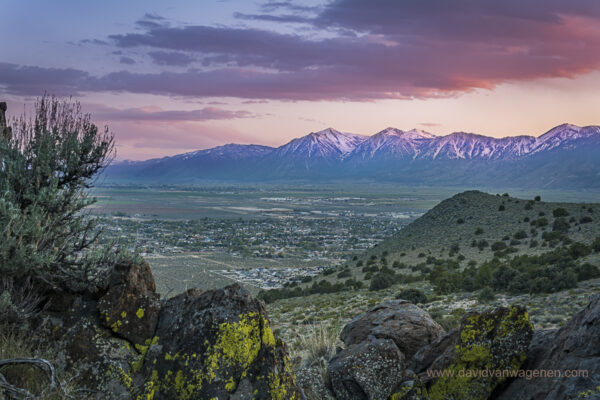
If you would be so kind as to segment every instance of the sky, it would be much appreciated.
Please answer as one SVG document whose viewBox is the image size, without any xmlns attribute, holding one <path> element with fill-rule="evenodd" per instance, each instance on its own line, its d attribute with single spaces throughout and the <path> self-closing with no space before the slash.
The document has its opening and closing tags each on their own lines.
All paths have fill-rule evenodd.
<svg viewBox="0 0 600 400">
<path fill-rule="evenodd" d="M 44 93 L 78 99 L 97 125 L 108 125 L 117 141 L 117 159 L 143 160 L 231 143 L 279 146 L 292 139 L 330 127 L 346 132 L 371 135 L 390 126 L 405 130 L 419 128 L 441 136 L 460 130 L 498 137 L 528 134 L 538 136 L 558 124 L 600 125 L 600 2 L 596 0 L 318 0 L 295 1 L 281 0 L 160 1 L 0 0 L 0 39 L 0 101 L 8 101 L 10 117 L 22 114 Z"/>
</svg>

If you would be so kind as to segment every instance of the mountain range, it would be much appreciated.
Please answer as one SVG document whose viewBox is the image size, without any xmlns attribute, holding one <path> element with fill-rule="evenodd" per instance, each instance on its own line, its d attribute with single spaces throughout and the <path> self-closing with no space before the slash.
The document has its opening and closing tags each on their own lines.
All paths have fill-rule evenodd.
<svg viewBox="0 0 600 400">
<path fill-rule="evenodd" d="M 518 136 L 495 138 L 471 133 L 457 132 L 444 136 L 437 136 L 422 130 L 415 129 L 404 131 L 390 127 L 370 136 L 345 133 L 330 128 L 295 139 L 277 148 L 267 146 L 230 144 L 174 156 L 135 162 L 120 162 L 109 167 L 105 173 L 108 181 L 158 183 L 189 183 L 207 181 L 229 181 L 236 182 L 360 180 L 391 182 L 413 185 L 471 185 L 568 189 L 600 189 L 600 126 L 581 127 L 564 123 L 539 136 Z"/>
</svg>

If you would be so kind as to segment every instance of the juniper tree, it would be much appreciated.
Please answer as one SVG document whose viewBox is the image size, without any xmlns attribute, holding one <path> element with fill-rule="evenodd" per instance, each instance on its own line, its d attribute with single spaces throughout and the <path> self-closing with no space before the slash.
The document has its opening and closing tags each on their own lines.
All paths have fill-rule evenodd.
<svg viewBox="0 0 600 400">
<path fill-rule="evenodd" d="M 100 129 L 91 122 L 89 114 L 82 113 L 80 103 L 72 101 L 60 101 L 53 97 L 44 96 L 35 103 L 35 114 L 31 118 L 24 114 L 20 117 L 12 120 L 8 129 L 0 129 L 6 133 L 0 137 L 0 275 L 20 281 L 30 278 L 63 289 L 82 290 L 113 262 L 116 253 L 108 248 L 98 245 L 97 219 L 90 216 L 84 209 L 96 201 L 87 194 L 96 174 L 110 162 L 114 153 L 114 139 L 108 128 Z"/>
</svg>

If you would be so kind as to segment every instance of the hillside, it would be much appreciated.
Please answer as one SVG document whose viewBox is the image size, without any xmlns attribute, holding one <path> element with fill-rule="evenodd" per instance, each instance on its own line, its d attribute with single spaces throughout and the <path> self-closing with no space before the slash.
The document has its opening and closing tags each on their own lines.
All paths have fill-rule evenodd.
<svg viewBox="0 0 600 400">
<path fill-rule="evenodd" d="M 261 295 L 266 301 L 322 293 L 331 293 L 354 289 L 368 288 L 373 292 L 401 283 L 423 282 L 438 295 L 458 292 L 475 293 L 487 287 L 498 293 L 552 293 L 575 287 L 578 283 L 600 276 L 600 204 L 558 203 L 513 198 L 507 194 L 495 195 L 474 191 L 467 191 L 446 199 L 393 236 L 383 241 L 359 256 L 354 256 L 338 269 L 331 268 L 318 277 L 291 283 L 280 291 L 264 291 Z"/>
<path fill-rule="evenodd" d="M 383 253 L 387 253 L 387 259 L 391 262 L 398 260 L 410 264 L 422 261 L 423 256 L 448 257 L 451 252 L 456 256 L 463 254 L 465 261 L 471 260 L 482 261 L 493 257 L 494 252 L 491 248 L 492 243 L 503 242 L 517 250 L 516 254 L 537 254 L 547 251 L 557 244 L 556 240 L 543 240 L 543 234 L 552 231 L 555 220 L 554 210 L 562 208 L 568 213 L 563 217 L 570 225 L 566 233 L 571 240 L 589 244 L 600 232 L 600 204 L 558 203 L 519 199 L 504 195 L 494 195 L 476 191 L 466 191 L 443 201 L 424 215 L 407 226 L 394 236 L 385 240 L 365 253 L 361 258 L 366 260 L 373 255 L 380 257 Z M 488 246 L 482 245 L 482 241 L 487 241 Z M 478 245 L 473 246 L 473 241 L 477 241 Z"/>
</svg>

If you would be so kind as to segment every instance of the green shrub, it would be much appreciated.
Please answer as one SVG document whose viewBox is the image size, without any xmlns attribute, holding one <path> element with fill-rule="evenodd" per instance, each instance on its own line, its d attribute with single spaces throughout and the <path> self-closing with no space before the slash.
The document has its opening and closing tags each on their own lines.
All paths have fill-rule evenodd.
<svg viewBox="0 0 600 400">
<path fill-rule="evenodd" d="M 35 114 L 32 120 L 22 117 L 12 124 L 12 136 L 8 138 L 0 137 L 0 230 L 3 236 L 0 242 L 0 275 L 22 281 L 31 276 L 35 282 L 70 290 L 83 290 L 101 279 L 116 261 L 120 254 L 111 246 L 98 246 L 97 241 L 99 235 L 98 220 L 82 211 L 96 201 L 86 193 L 96 174 L 109 164 L 113 154 L 113 137 L 107 129 L 99 130 L 90 120 L 90 116 L 82 113 L 79 103 L 67 101 L 63 102 L 44 96 L 35 104 Z"/>
<path fill-rule="evenodd" d="M 563 218 L 558 218 L 554 220 L 552 230 L 558 232 L 566 232 L 570 229 L 570 224 Z"/>
<path fill-rule="evenodd" d="M 371 278 L 371 282 L 369 290 L 374 291 L 380 290 L 388 288 L 393 285 L 396 281 L 396 277 L 392 274 L 385 272 L 380 272 L 376 274 Z"/>
<path fill-rule="evenodd" d="M 527 233 L 523 230 L 521 230 L 517 232 L 513 235 L 514 239 L 524 239 L 528 237 Z"/>
<path fill-rule="evenodd" d="M 544 217 L 533 220 L 532 220 L 530 224 L 533 226 L 542 227 L 547 226 L 549 222 L 548 221 L 545 217 Z"/>
<path fill-rule="evenodd" d="M 500 251 L 506 249 L 508 246 L 503 242 L 499 241 L 494 243 L 491 245 L 491 250 L 494 251 Z"/>
<path fill-rule="evenodd" d="M 599 236 L 597 237 L 596 237 L 591 246 L 594 251 L 596 252 L 600 252 L 600 236 Z"/>
<path fill-rule="evenodd" d="M 398 293 L 395 299 L 403 299 L 408 301 L 414 304 L 423 304 L 427 303 L 428 299 L 426 295 L 420 290 L 412 288 L 406 289 Z"/>
<path fill-rule="evenodd" d="M 479 293 L 477 298 L 480 303 L 488 303 L 494 300 L 495 300 L 495 295 L 493 290 L 488 286 L 485 286 Z"/>
<path fill-rule="evenodd" d="M 577 281 L 583 281 L 593 279 L 600 277 L 600 269 L 596 266 L 589 263 L 585 263 L 578 266 L 576 270 L 577 272 Z"/>
<path fill-rule="evenodd" d="M 564 208 L 560 207 L 553 210 L 553 215 L 555 218 L 564 217 L 568 216 L 569 215 L 568 211 Z"/>
<path fill-rule="evenodd" d="M 530 289 L 531 284 L 530 279 L 528 275 L 523 273 L 517 273 L 510 282 L 507 287 L 508 292 L 515 294 L 527 293 Z"/>
<path fill-rule="evenodd" d="M 344 270 L 340 272 L 337 275 L 338 278 L 350 278 L 352 275 L 350 271 L 348 270 Z"/>
</svg>

